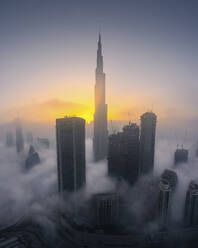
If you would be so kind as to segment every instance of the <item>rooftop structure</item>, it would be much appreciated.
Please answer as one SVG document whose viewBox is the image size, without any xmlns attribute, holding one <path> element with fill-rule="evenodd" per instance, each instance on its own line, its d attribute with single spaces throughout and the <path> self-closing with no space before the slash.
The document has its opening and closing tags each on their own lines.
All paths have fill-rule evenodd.
<svg viewBox="0 0 198 248">
<path fill-rule="evenodd" d="M 187 163 L 188 159 L 188 150 L 183 148 L 182 146 L 182 148 L 178 148 L 175 152 L 174 157 L 174 164 L 177 165 L 181 163 Z"/>
</svg>

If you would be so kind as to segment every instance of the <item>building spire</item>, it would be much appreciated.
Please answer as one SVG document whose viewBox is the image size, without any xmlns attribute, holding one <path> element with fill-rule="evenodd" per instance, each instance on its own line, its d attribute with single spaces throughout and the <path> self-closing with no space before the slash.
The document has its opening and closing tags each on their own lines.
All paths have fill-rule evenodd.
<svg viewBox="0 0 198 248">
<path fill-rule="evenodd" d="M 99 31 L 99 42 L 101 45 L 101 35 Z"/>
<path fill-rule="evenodd" d="M 103 73 L 103 61 L 102 50 L 101 35 L 99 32 L 98 46 L 97 55 L 97 69 L 96 67 L 97 72 Z"/>
</svg>

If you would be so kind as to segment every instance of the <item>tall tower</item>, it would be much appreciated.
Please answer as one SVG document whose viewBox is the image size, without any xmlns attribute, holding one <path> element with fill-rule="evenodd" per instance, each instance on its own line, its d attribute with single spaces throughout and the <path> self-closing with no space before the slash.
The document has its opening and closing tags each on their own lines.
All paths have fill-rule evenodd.
<svg viewBox="0 0 198 248">
<path fill-rule="evenodd" d="M 11 132 L 7 132 L 6 135 L 6 146 L 8 147 L 12 147 L 14 144 L 14 140 L 13 133 Z"/>
<path fill-rule="evenodd" d="M 127 181 L 127 182 L 131 184 L 135 183 L 138 178 L 139 170 L 139 127 L 134 123 L 129 123 L 129 125 L 124 126 L 122 132 L 118 132 L 117 134 L 113 134 L 109 136 L 108 153 L 108 172 L 110 176 L 115 177 L 118 179 L 123 179 Z"/>
<path fill-rule="evenodd" d="M 156 124 L 157 116 L 152 112 L 145 112 L 141 117 L 141 125 L 140 144 L 140 174 L 146 174 L 153 171 L 154 165 L 154 160 L 155 142 Z"/>
<path fill-rule="evenodd" d="M 24 149 L 24 142 L 22 130 L 21 125 L 19 119 L 17 119 L 16 122 L 16 147 L 17 153 L 19 153 L 23 151 Z"/>
<path fill-rule="evenodd" d="M 171 218 L 171 208 L 170 208 L 172 200 L 173 194 L 175 191 L 177 186 L 178 178 L 176 172 L 171 170 L 166 169 L 163 173 L 162 172 L 161 179 L 159 185 L 159 207 L 158 211 L 159 215 L 159 228 L 163 230 L 167 228 L 170 220 Z"/>
<path fill-rule="evenodd" d="M 81 118 L 75 117 L 67 117 L 61 118 L 56 120 L 56 127 L 57 149 L 57 153 L 58 175 L 58 184 L 59 192 L 62 193 L 65 191 L 71 192 L 75 192 L 82 187 L 85 183 L 86 178 L 85 171 L 85 120 Z"/>
<path fill-rule="evenodd" d="M 193 181 L 195 180 L 191 181 L 186 195 L 185 208 L 185 212 L 184 219 L 186 227 L 195 226 L 197 226 L 198 224 L 198 181 Z"/>
<path fill-rule="evenodd" d="M 97 55 L 97 65 L 95 73 L 96 80 L 95 87 L 95 103 L 94 124 L 94 130 L 93 145 L 94 157 L 95 161 L 97 161 L 106 158 L 107 152 L 108 135 L 107 124 L 107 105 L 105 101 L 105 74 L 103 71 L 103 59 L 102 52 L 101 35 L 99 34 L 98 46 Z"/>
<path fill-rule="evenodd" d="M 160 229 L 166 229 L 168 224 L 170 203 L 170 198 L 171 190 L 169 182 L 164 180 L 161 180 L 159 184 L 159 207 L 158 211 L 159 215 L 159 225 Z"/>
</svg>

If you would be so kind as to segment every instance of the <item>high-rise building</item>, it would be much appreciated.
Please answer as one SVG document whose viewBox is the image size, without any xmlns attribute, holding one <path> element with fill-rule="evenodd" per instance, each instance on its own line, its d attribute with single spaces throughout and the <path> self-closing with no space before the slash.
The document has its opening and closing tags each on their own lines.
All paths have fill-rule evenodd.
<svg viewBox="0 0 198 248">
<path fill-rule="evenodd" d="M 36 165 L 40 163 L 40 158 L 38 153 L 37 153 L 32 145 L 30 145 L 28 156 L 25 162 L 25 169 L 28 170 L 32 168 Z"/>
<path fill-rule="evenodd" d="M 117 223 L 119 218 L 119 198 L 117 194 L 115 193 L 100 193 L 102 194 L 97 194 L 93 195 L 92 201 L 93 211 L 93 219 L 92 221 L 94 226 L 101 229 L 106 229 L 114 227 Z"/>
<path fill-rule="evenodd" d="M 14 140 L 13 133 L 11 132 L 7 132 L 6 137 L 6 146 L 8 147 L 12 147 L 14 144 Z"/>
<path fill-rule="evenodd" d="M 94 157 L 95 161 L 97 161 L 106 158 L 107 152 L 108 135 L 107 122 L 107 106 L 105 98 L 105 74 L 103 71 L 103 61 L 102 50 L 101 37 L 99 33 L 98 47 L 97 54 L 97 65 L 95 73 L 96 80 L 95 87 L 95 103 L 94 124 L 94 130 L 93 145 Z"/>
<path fill-rule="evenodd" d="M 56 128 L 57 150 L 58 177 L 58 184 L 59 192 L 63 193 L 64 191 L 75 192 L 82 187 L 85 183 L 86 178 L 85 171 L 86 173 L 85 162 L 85 120 L 81 118 L 75 117 L 64 117 L 66 118 L 56 119 Z"/>
<path fill-rule="evenodd" d="M 193 226 L 197 226 L 198 224 L 198 181 L 193 181 L 195 180 L 191 181 L 186 195 L 185 207 L 185 211 L 184 220 L 186 226 L 188 227 Z"/>
<path fill-rule="evenodd" d="M 177 176 L 176 172 L 171 170 L 166 169 L 163 173 L 162 172 L 161 179 L 159 185 L 159 209 L 158 207 L 159 215 L 159 225 L 160 229 L 166 229 L 171 215 L 170 210 L 170 206 L 173 194 L 176 188 L 178 179 Z"/>
<path fill-rule="evenodd" d="M 21 125 L 19 120 L 17 118 L 16 125 L 16 147 L 17 153 L 19 153 L 23 151 L 24 149 L 24 142 L 22 130 Z"/>
<path fill-rule="evenodd" d="M 117 134 L 113 134 L 109 136 L 108 153 L 108 171 L 109 175 L 117 178 L 118 179 L 123 179 L 127 181 L 128 183 L 132 184 L 137 180 L 139 173 L 139 127 L 134 123 L 129 123 L 129 125 L 124 126 L 122 132 L 118 132 Z"/>
<path fill-rule="evenodd" d="M 166 229 L 168 222 L 169 212 L 170 198 L 171 190 L 169 182 L 165 180 L 161 180 L 159 184 L 159 225 L 160 229 Z"/>
<path fill-rule="evenodd" d="M 183 148 L 182 146 L 182 148 L 178 148 L 175 152 L 174 157 L 174 164 L 177 165 L 183 163 L 187 163 L 188 159 L 188 150 Z"/>
<path fill-rule="evenodd" d="M 152 112 L 145 112 L 141 117 L 141 125 L 140 144 L 140 174 L 146 174 L 152 172 L 154 167 L 154 162 L 155 142 L 156 124 L 157 116 Z"/>
</svg>

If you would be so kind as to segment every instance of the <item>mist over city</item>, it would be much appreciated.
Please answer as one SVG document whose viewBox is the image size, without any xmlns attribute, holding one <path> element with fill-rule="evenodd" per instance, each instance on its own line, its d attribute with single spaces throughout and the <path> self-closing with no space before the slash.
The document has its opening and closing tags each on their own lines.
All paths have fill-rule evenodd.
<svg viewBox="0 0 198 248">
<path fill-rule="evenodd" d="M 96 0 L 62 0 L 52 1 L 26 0 L 11 1 L 1 0 L 0 5 L 0 172 L 0 247 L 33 247 L 104 248 L 113 247 L 117 248 L 132 247 L 142 248 L 169 247 L 195 248 L 198 243 L 198 142 L 197 83 L 198 51 L 197 19 L 198 3 L 192 0 Z"/>
</svg>

